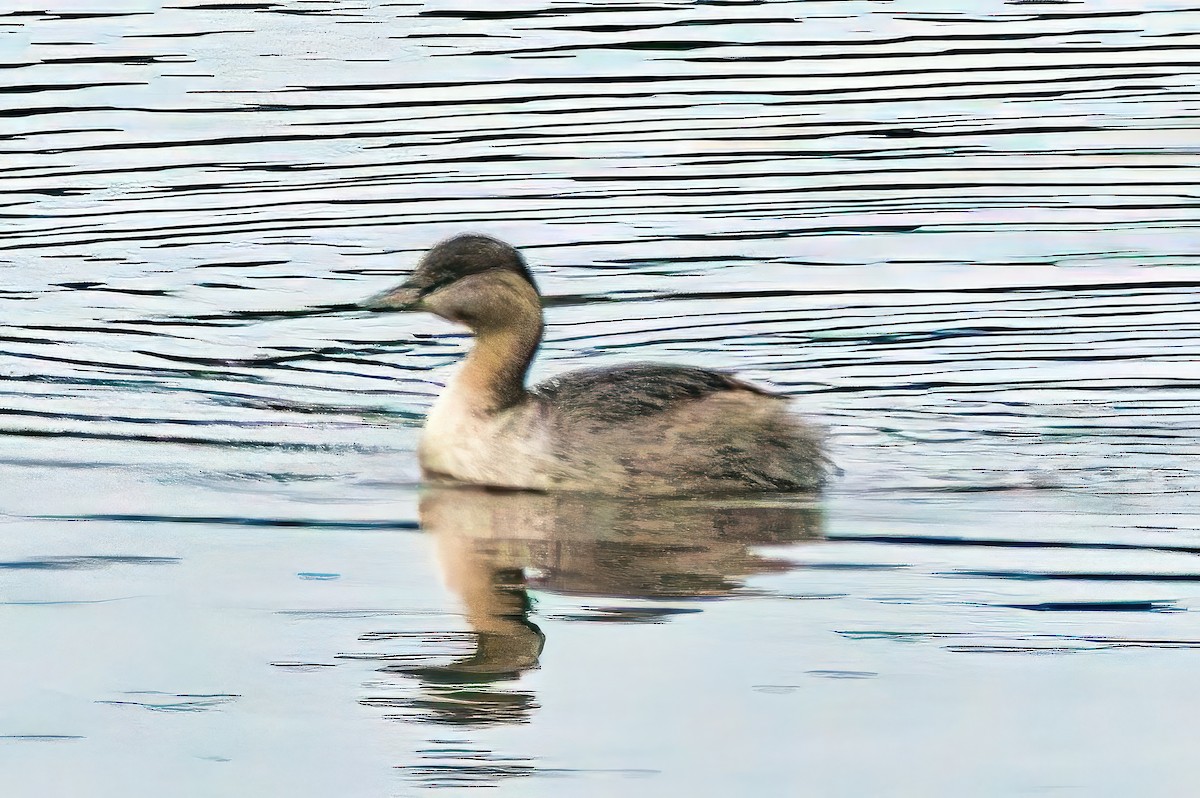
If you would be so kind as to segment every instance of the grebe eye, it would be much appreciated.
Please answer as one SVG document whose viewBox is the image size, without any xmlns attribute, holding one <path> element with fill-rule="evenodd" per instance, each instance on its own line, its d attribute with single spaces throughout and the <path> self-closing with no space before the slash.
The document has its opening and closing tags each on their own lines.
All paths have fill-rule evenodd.
<svg viewBox="0 0 1200 798">
<path fill-rule="evenodd" d="M 453 275 L 444 275 L 426 285 L 420 286 L 416 286 L 418 290 L 418 297 L 423 298 L 451 284 L 457 280 Z"/>
</svg>

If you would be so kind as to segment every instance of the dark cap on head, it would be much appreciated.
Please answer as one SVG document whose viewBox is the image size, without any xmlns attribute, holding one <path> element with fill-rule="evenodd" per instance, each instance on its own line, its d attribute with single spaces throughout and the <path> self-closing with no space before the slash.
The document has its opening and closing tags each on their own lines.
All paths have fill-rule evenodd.
<svg viewBox="0 0 1200 798">
<path fill-rule="evenodd" d="M 476 234 L 463 234 L 448 239 L 436 245 L 422 257 L 414 273 L 406 284 L 427 293 L 469 275 L 493 269 L 502 269 L 514 272 L 533 285 L 533 278 L 520 253 L 510 245 L 492 237 Z"/>
<path fill-rule="evenodd" d="M 369 300 L 367 306 L 377 310 L 398 309 L 414 306 L 423 297 L 464 277 L 494 269 L 510 271 L 520 276 L 537 290 L 533 278 L 523 258 L 517 250 L 503 241 L 481 234 L 462 234 L 443 241 L 432 248 L 422 257 L 412 275 L 399 287 Z"/>
</svg>

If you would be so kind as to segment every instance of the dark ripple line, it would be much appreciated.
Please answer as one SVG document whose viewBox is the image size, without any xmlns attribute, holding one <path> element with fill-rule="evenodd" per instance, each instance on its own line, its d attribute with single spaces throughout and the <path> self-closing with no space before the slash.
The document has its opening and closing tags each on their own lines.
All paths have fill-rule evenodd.
<svg viewBox="0 0 1200 798">
<path fill-rule="evenodd" d="M 219 419 L 201 419 L 88 414 L 75 412 L 46 411 L 29 409 L 0 408 L 0 416 L 35 418 L 54 420 L 90 422 L 108 422 L 118 424 L 157 426 L 186 426 L 206 428 L 232 427 L 238 429 L 292 428 L 296 426 L 294 422 L 286 421 Z M 379 408 L 368 411 L 360 408 L 339 408 L 331 410 L 323 409 L 327 413 L 336 415 L 345 414 L 360 415 L 367 411 L 376 416 L 380 414 Z M 298 411 L 316 415 L 319 411 L 308 407 Z M 285 408 L 271 408 L 278 411 Z M 6 434 L 1 429 L 0 435 Z"/>
<path fill-rule="evenodd" d="M 120 142 L 72 147 L 49 148 L 38 150 L 44 154 L 59 154 L 116 150 L 128 150 L 188 147 L 210 147 L 240 144 L 259 144 L 283 142 L 339 140 L 370 138 L 384 138 L 395 135 L 386 131 L 359 132 L 316 134 L 292 134 L 241 136 L 229 136 L 206 139 L 124 142 Z"/>
<path fill-rule="evenodd" d="M 593 80 L 594 76 L 581 75 L 577 76 L 551 76 L 532 78 L 512 78 L 489 80 L 391 83 L 325 84 L 307 85 L 288 90 L 319 92 L 400 90 L 417 88 L 452 89 L 480 86 L 531 85 L 537 86 L 560 84 L 573 85 Z M 905 75 L 984 72 L 990 75 L 1000 72 L 1011 71 L 1029 73 L 1029 65 L 1000 65 L 974 67 L 912 68 L 869 71 L 850 71 L 838 73 L 804 74 L 805 79 L 842 79 L 854 77 L 894 77 Z M 710 74 L 696 75 L 687 74 L 625 75 L 604 82 L 609 83 L 700 82 L 711 85 L 714 80 L 726 80 L 750 81 L 787 79 L 796 75 L 766 72 L 740 74 L 733 72 L 719 75 Z M 1109 68 L 1136 68 L 1195 67 L 1200 66 L 1200 61 L 1149 61 L 1143 62 L 1092 63 L 1039 65 L 1038 70 L 1093 70 Z M 345 106 L 315 106 L 356 108 L 375 106 L 354 104 Z M 706 94 L 720 93 L 709 89 Z M 806 93 L 797 89 L 796 94 Z M 1148 46 L 1145 50 L 1157 50 Z"/>
<path fill-rule="evenodd" d="M 217 108 L 174 108 L 164 109 L 149 107 L 103 105 L 105 106 L 45 106 L 30 108 L 0 108 L 0 118 L 22 118 L 36 116 L 64 114 L 76 114 L 95 111 L 113 111 L 139 113 L 202 114 L 252 113 L 258 109 L 252 107 L 234 108 L 223 107 Z M 32 66 L 32 64 L 22 66 Z"/>
<path fill-rule="evenodd" d="M 723 25 L 753 24 L 757 25 L 782 23 L 790 25 L 796 22 L 795 18 L 783 17 L 766 17 L 739 19 L 735 18 L 715 19 L 692 19 L 651 24 L 628 24 L 561 26 L 550 26 L 518 29 L 538 32 L 557 31 L 607 33 L 620 33 L 638 30 L 651 30 L 672 27 L 725 26 Z"/>
<path fill-rule="evenodd" d="M 0 16 L 14 16 L 39 17 L 43 20 L 79 20 L 139 16 L 146 16 L 154 13 L 149 11 L 135 12 L 119 12 L 115 11 L 107 12 L 62 12 L 43 10 L 24 10 L 14 11 Z"/>
<path fill-rule="evenodd" d="M 821 193 L 869 190 L 873 192 L 899 190 L 914 192 L 940 189 L 989 188 L 1066 188 L 1107 187 L 1106 183 L 1087 183 L 1079 181 L 1058 181 L 1026 182 L 935 182 L 836 184 L 761 190 L 753 193 L 770 194 Z M 673 183 L 682 181 L 753 180 L 793 177 L 837 177 L 837 172 L 812 172 L 801 169 L 720 174 L 716 176 L 702 172 L 677 174 L 665 179 L 661 174 L 623 174 L 619 176 L 573 175 L 568 178 L 579 183 L 598 182 L 612 183 L 661 181 Z M 1011 128 L 1000 131 L 980 130 L 947 132 L 946 136 L 975 135 L 985 137 L 992 134 L 1013 135 L 1073 132 L 1109 132 L 1111 128 L 1091 127 L 1044 126 L 1024 128 Z M 935 169 L 898 169 L 854 170 L 851 174 L 886 174 L 964 172 L 1044 171 L 1059 172 L 1059 167 L 1015 166 L 1007 168 L 993 168 L 945 170 Z M 1181 189 L 1179 182 L 1164 180 L 1123 180 L 1115 182 L 1118 187 L 1142 186 Z M 913 129 L 871 130 L 869 136 L 925 138 L 926 133 Z M 709 195 L 732 194 L 741 196 L 751 192 L 743 187 L 735 190 L 716 188 L 705 192 Z M 656 197 L 695 197 L 695 190 L 674 192 L 658 190 Z M 1075 170 L 1110 170 L 1111 166 L 1078 165 Z M 772 140 L 785 137 L 771 137 L 746 136 L 735 140 Z M 928 137 L 942 137 L 942 133 L 929 133 Z M 808 134 L 800 134 L 795 138 L 806 138 Z M 1137 167 L 1148 170 L 1156 167 Z M 1190 130 L 1194 128 L 1174 128 Z"/>
<path fill-rule="evenodd" d="M 33 360 L 43 362 L 59 363 L 96 369 L 105 369 L 113 371 L 161 377 L 195 376 L 196 372 L 192 370 L 180 369 L 170 369 L 113 362 L 60 357 L 36 353 L 7 350 L 0 350 L 0 356 Z M 0 375 L 0 380 L 10 379 L 7 375 Z"/>
<path fill-rule="evenodd" d="M 307 361 L 354 365 L 382 365 L 369 356 L 378 355 L 409 354 L 410 346 L 395 350 L 382 347 L 372 347 L 361 350 L 362 357 L 337 356 L 340 353 L 317 350 L 296 354 L 249 358 L 209 358 L 168 354 L 144 350 L 134 350 L 135 353 L 175 362 L 187 363 L 204 366 L 253 369 L 266 368 L 325 374 L 335 374 L 373 379 L 375 375 L 343 370 L 337 371 L 302 367 L 296 364 Z M 388 363 L 387 368 L 405 371 L 425 370 L 425 366 L 414 366 L 402 363 Z M 336 346 L 327 349 L 337 350 Z"/>
<path fill-rule="evenodd" d="M 1089 572 L 1047 572 L 984 570 L 956 570 L 937 574 L 944 576 L 959 576 L 1034 581 L 1145 582 L 1184 583 L 1200 582 L 1200 574 L 1172 573 Z"/>
<path fill-rule="evenodd" d="M 384 447 L 375 447 L 358 444 L 321 444 L 275 441 L 228 440 L 166 435 L 159 436 L 121 433 L 105 433 L 65 430 L 0 429 L 0 437 L 59 438 L 85 440 L 103 440 L 216 447 L 234 449 L 265 449 L 283 451 L 300 451 L 376 453 L 387 451 Z"/>
<path fill-rule="evenodd" d="M 128 34 L 121 37 L 128 39 L 182 38 L 195 38 L 232 33 L 245 33 L 252 34 L 257 32 L 252 29 L 229 29 L 227 30 L 220 30 L 198 31 L 175 33 Z"/>
<path fill-rule="evenodd" d="M 194 336 L 178 335 L 171 333 L 148 330 L 93 326 L 85 326 L 74 324 L 53 325 L 49 324 L 14 324 L 10 327 L 16 329 L 44 331 L 48 332 L 63 333 L 75 332 L 102 335 L 122 335 L 145 336 L 191 341 L 196 340 Z M 48 343 L 47 339 L 19 339 L 28 342 Z M 49 343 L 61 344 L 60 340 Z"/>
<path fill-rule="evenodd" d="M 121 522 L 136 523 L 165 523 L 283 528 L 304 528 L 366 530 L 420 530 L 419 522 L 410 520 L 358 521 L 281 518 L 256 518 L 232 516 L 178 516 L 147 514 L 112 514 L 58 515 L 49 514 L 25 516 L 26 518 L 40 520 Z"/>
<path fill-rule="evenodd" d="M 1128 551 L 1155 551 L 1190 554 L 1200 554 L 1200 546 L 1191 546 L 1164 544 L 1146 544 L 1107 542 L 1062 541 L 974 538 L 950 536 L 895 535 L 848 534 L 833 534 L 825 538 L 830 541 L 945 547 L 1064 549 Z"/>
<path fill-rule="evenodd" d="M 1005 386 L 999 386 L 993 381 L 958 380 L 922 381 L 907 383 L 898 383 L 846 385 L 820 385 L 811 380 L 799 381 L 775 381 L 778 386 L 786 388 L 808 387 L 804 393 L 815 394 L 860 394 L 873 393 L 880 396 L 901 395 L 917 392 L 939 391 L 943 389 L 957 390 L 966 393 L 990 393 L 998 395 L 1008 392 L 1019 391 L 1033 387 L 1052 387 L 1075 391 L 1093 393 L 1125 393 L 1133 391 L 1180 390 L 1200 390 L 1200 381 L 1160 379 L 1152 382 L 1146 377 L 1146 384 L 1127 382 L 1119 383 L 1111 379 L 1105 385 L 1096 385 L 1084 380 L 1058 379 L 1018 379 L 1010 378 Z"/>
<path fill-rule="evenodd" d="M 471 51 L 466 55 L 510 55 L 581 51 L 601 49 L 661 50 L 727 47 L 742 48 L 749 46 L 756 48 L 794 48 L 827 47 L 831 44 L 829 40 L 784 40 L 759 40 L 750 45 L 734 40 L 689 41 L 685 40 L 641 40 L 590 42 L 533 48 L 516 48 L 486 51 L 482 50 Z M 882 45 L 922 42 L 937 43 L 957 41 L 1020 41 L 1081 35 L 1093 35 L 1137 33 L 1138 29 L 1108 29 L 1099 28 L 1065 31 L 1036 31 L 1024 33 L 1005 32 L 1001 33 L 918 35 L 879 39 L 839 39 L 835 45 L 840 48 L 870 47 L 878 48 Z M 986 51 L 990 53 L 1024 52 L 1026 48 L 1018 50 L 1008 48 Z M 900 52 L 889 55 L 924 57 L 932 54 Z M 817 57 L 812 54 L 788 56 L 788 60 L 800 60 Z M 840 56 L 849 60 L 861 57 L 859 52 L 853 52 Z M 681 26 L 681 23 L 667 23 L 654 27 Z M 452 58 L 455 54 L 433 54 Z M 881 57 L 871 54 L 863 57 Z M 1140 49 L 1154 49 L 1148 46 Z"/>
<path fill-rule="evenodd" d="M 1008 294 L 1013 293 L 1036 294 L 1060 292 L 1075 294 L 1079 292 L 1143 290 L 1147 288 L 1168 289 L 1187 288 L 1200 290 L 1200 280 L 1149 280 L 1140 282 L 1121 281 L 1088 283 L 1067 283 L 1048 285 L 973 286 L 953 288 L 930 287 L 926 288 L 858 288 L 852 287 L 833 289 L 766 289 L 750 291 L 685 291 L 657 293 L 652 296 L 625 296 L 612 300 L 623 302 L 656 301 L 667 299 L 707 300 L 728 299 L 785 298 L 809 296 L 833 296 L 863 294 L 889 295 L 894 294 Z M 630 243 L 622 241 L 608 241 L 574 245 L 570 244 L 536 245 L 522 247 L 526 249 L 544 247 L 585 246 L 595 243 L 602 244 Z"/>
<path fill-rule="evenodd" d="M 1168 13 L 1186 13 L 1200 10 L 1200 6 L 1183 9 L 1173 8 L 1136 10 L 1072 12 L 1050 12 L 1022 15 L 1025 19 L 1039 20 L 1044 19 L 1049 20 L 1088 19 L 1105 17 L 1109 18 L 1120 17 L 1132 17 L 1146 15 Z"/>
<path fill-rule="evenodd" d="M 50 178 L 137 173 L 152 173 L 178 170 L 197 171 L 207 171 L 242 167 L 242 164 L 223 162 L 200 162 L 186 163 L 174 162 L 169 164 L 145 165 L 123 168 L 84 169 L 53 172 L 43 172 L 33 175 L 21 174 L 21 177 Z M 13 168 L 0 168 L 0 174 L 12 173 L 26 173 L 46 168 L 37 166 L 25 166 Z"/>
<path fill-rule="evenodd" d="M 299 412 L 320 412 L 320 408 L 333 408 L 338 406 L 309 403 L 301 404 L 269 396 L 206 389 L 196 385 L 169 385 L 151 380 L 129 379 L 122 380 L 112 377 L 86 378 L 75 376 L 36 374 L 0 375 L 0 382 L 29 383 L 93 387 L 110 389 L 119 388 L 162 393 L 184 393 L 237 401 L 260 402 L 269 409 Z M 244 375 L 228 372 L 219 375 L 200 375 L 183 371 L 179 375 L 202 379 L 209 378 L 213 381 L 223 383 L 243 382 L 262 387 L 295 389 L 346 394 L 344 389 L 324 385 L 249 379 Z M 427 396 L 411 389 L 413 382 L 426 382 L 410 379 L 389 389 L 381 389 L 360 387 L 353 390 L 354 395 L 387 396 Z M 362 379 L 385 380 L 398 383 L 392 375 L 373 375 L 359 374 Z M 406 411 L 387 410 L 388 413 L 407 418 Z M 369 412 L 364 407 L 357 412 Z"/>
<path fill-rule="evenodd" d="M 51 84 L 35 84 L 0 86 L 0 94 L 15 94 L 38 93 L 50 91 L 68 91 L 101 87 L 138 86 L 149 86 L 147 82 L 124 81 L 120 82 L 73 83 Z M 31 135 L 29 132 L 21 135 Z"/>
<path fill-rule="evenodd" d="M 490 11 L 458 9 L 428 9 L 418 12 L 418 17 L 445 18 L 481 21 L 487 20 L 528 19 L 547 16 L 563 16 L 569 14 L 614 13 L 660 11 L 673 11 L 689 9 L 688 5 L 625 5 L 606 4 L 602 5 L 558 6 L 552 8 L 514 11 Z"/>
<path fill-rule="evenodd" d="M 1081 47 L 1077 46 L 1001 48 L 956 48 L 929 52 L 873 53 L 857 53 L 849 57 L 841 53 L 807 54 L 803 56 L 750 56 L 721 58 L 694 57 L 677 60 L 692 62 L 727 61 L 734 58 L 739 61 L 748 62 L 760 61 L 764 58 L 774 58 L 786 61 L 895 58 L 900 57 L 919 59 L 965 55 L 979 55 L 992 56 L 1010 54 L 1019 55 L 1042 54 L 1062 55 L 1155 52 L 1167 50 L 1178 51 L 1195 51 L 1200 49 L 1197 45 L 1188 44 L 1166 45 L 1156 43 L 1150 45 L 1136 46 Z M 944 71 L 957 71 L 947 65 Z M 1089 62 L 1089 68 L 1094 68 L 1094 62 Z"/>
<path fill-rule="evenodd" d="M 1045 602 L 1033 604 L 998 604 L 993 606 L 1043 612 L 1168 612 L 1181 610 L 1174 601 L 1131 601 L 1087 601 Z"/>
<path fill-rule="evenodd" d="M 1194 362 L 1195 346 L 1181 346 L 1177 349 L 1188 350 L 1175 353 L 1140 353 L 1128 355 L 1098 356 L 1070 356 L 1064 355 L 1026 356 L 1018 349 L 982 351 L 973 348 L 936 358 L 919 358 L 882 360 L 865 355 L 861 357 L 833 357 L 829 358 L 807 357 L 780 364 L 788 368 L 824 369 L 856 368 L 866 373 L 872 370 L 920 367 L 948 367 L 965 363 L 978 363 L 972 371 L 987 371 L 1005 370 L 1005 367 L 987 368 L 984 363 L 1016 361 L 1020 364 L 1046 362 L 1088 363 L 1113 361 Z M 878 342 L 867 338 L 861 338 L 847 343 L 860 343 L 870 346 L 878 346 Z M 722 341 L 738 338 L 732 335 L 696 340 L 707 341 Z M 919 344 L 943 340 L 943 337 L 931 337 L 913 342 Z M 681 343 L 691 339 L 665 339 L 658 343 Z M 959 374 L 966 371 L 947 369 L 940 373 Z M 1128 436 L 1167 438 L 1174 436 L 1162 435 Z M 600 348 L 619 348 L 618 345 Z"/>
<path fill-rule="evenodd" d="M 160 55 L 124 55 L 47 58 L 41 60 L 39 64 L 52 65 L 114 64 L 122 65 L 142 66 L 163 64 L 168 65 L 194 63 L 196 61 L 185 54 L 162 54 Z"/>
<path fill-rule="evenodd" d="M 146 565 L 177 564 L 183 561 L 180 557 L 125 555 L 97 555 L 93 556 L 59 556 L 13 561 L 0 561 L 0 570 L 80 570 L 101 568 L 113 565 Z"/>
</svg>

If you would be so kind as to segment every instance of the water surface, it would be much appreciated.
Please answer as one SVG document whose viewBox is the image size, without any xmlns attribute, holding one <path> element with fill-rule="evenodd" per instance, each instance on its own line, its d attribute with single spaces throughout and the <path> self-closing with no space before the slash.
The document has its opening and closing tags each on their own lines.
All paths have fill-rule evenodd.
<svg viewBox="0 0 1200 798">
<path fill-rule="evenodd" d="M 1187 2 L 1077 3 L 680 2 L 483 4 L 476 2 L 52 2 L 0 11 L 0 762 L 7 795 L 417 795 L 431 792 L 510 795 L 1179 796 L 1200 776 L 1190 744 L 1199 645 L 1200 454 L 1200 191 L 1200 11 Z M 421 420 L 467 341 L 435 318 L 321 311 L 393 285 L 433 241 L 468 229 L 520 245 L 547 295 L 548 333 L 536 379 L 577 367 L 654 359 L 730 368 L 793 395 L 798 408 L 828 426 L 842 475 L 822 500 L 614 502 L 419 490 L 414 447 Z"/>
</svg>

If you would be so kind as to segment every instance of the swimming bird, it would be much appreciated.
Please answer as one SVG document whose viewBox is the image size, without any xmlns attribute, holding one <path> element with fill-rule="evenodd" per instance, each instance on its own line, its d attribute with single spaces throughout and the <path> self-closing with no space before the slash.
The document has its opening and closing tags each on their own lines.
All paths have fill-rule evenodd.
<svg viewBox="0 0 1200 798">
<path fill-rule="evenodd" d="M 426 480 L 544 491 L 563 490 L 609 493 L 666 494 L 713 492 L 813 491 L 823 486 L 828 468 L 820 430 L 790 411 L 788 399 L 724 372 L 695 367 L 645 363 L 573 371 L 529 388 L 525 378 L 542 340 L 544 326 L 540 292 L 522 256 L 514 247 L 492 237 L 465 233 L 441 242 L 426 253 L 405 283 L 362 303 L 369 310 L 422 310 L 467 327 L 474 335 L 474 346 L 427 416 L 417 452 Z"/>
</svg>

